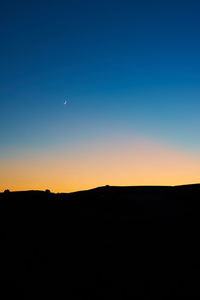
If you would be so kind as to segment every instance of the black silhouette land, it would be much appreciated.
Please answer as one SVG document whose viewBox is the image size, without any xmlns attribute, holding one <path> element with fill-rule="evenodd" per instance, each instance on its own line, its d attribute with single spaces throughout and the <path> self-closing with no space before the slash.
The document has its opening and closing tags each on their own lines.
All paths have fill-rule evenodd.
<svg viewBox="0 0 200 300">
<path fill-rule="evenodd" d="M 7 296 L 2 299 L 77 299 L 114 298 L 118 296 L 122 299 L 136 296 L 155 297 L 167 297 L 200 296 L 200 184 L 170 187 L 166 186 L 148 187 L 120 187 L 108 186 L 96 188 L 91 190 L 65 194 L 56 194 L 46 191 L 5 192 L 0 194 L 0 231 L 1 235 L 0 258 L 0 283 L 1 293 Z"/>
</svg>

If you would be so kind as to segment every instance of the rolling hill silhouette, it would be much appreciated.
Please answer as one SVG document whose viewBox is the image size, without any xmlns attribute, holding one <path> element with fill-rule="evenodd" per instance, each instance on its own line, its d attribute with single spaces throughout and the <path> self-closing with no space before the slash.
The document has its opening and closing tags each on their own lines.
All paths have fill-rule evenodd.
<svg viewBox="0 0 200 300">
<path fill-rule="evenodd" d="M 142 296 L 200 296 L 200 248 L 199 244 L 200 226 L 200 184 L 170 187 L 161 186 L 157 187 L 120 187 L 108 186 L 96 188 L 91 190 L 64 194 L 56 194 L 41 191 L 7 192 L 0 194 L 0 229 L 1 236 L 0 259 L 0 284 L 1 292 L 7 295 L 7 299 L 46 299 L 50 298 L 59 299 L 93 299 L 97 297 L 104 299 L 118 296 L 122 299 L 127 297 Z"/>
</svg>

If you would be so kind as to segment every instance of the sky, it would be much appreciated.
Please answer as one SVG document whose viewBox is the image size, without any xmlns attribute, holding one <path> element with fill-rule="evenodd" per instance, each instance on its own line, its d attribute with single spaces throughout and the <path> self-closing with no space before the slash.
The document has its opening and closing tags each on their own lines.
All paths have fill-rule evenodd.
<svg viewBox="0 0 200 300">
<path fill-rule="evenodd" d="M 127 1 L 108 0 L 94 1 L 85 0 L 51 1 L 0 1 L 0 184 L 0 191 L 7 189 L 13 190 L 46 189 L 56 192 L 69 192 L 108 184 L 113 185 L 173 185 L 200 182 L 200 141 L 199 137 L 200 117 L 200 2 L 192 0 L 175 0 L 159 1 L 149 0 Z"/>
</svg>

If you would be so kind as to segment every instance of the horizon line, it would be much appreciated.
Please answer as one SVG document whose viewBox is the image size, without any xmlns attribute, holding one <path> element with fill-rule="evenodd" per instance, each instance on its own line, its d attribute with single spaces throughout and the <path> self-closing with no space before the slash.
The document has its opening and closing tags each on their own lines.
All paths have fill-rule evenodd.
<svg viewBox="0 0 200 300">
<path fill-rule="evenodd" d="M 152 187 L 165 187 L 172 188 L 176 187 L 195 186 L 200 185 L 200 183 L 188 183 L 188 184 L 170 185 L 109 185 L 97 186 L 92 188 L 79 190 L 70 192 L 51 192 L 51 190 L 47 188 L 48 189 L 42 190 L 35 189 L 21 190 L 15 190 L 5 189 L 4 191 L 0 192 L 0 194 L 3 194 L 7 192 L 11 193 L 30 192 L 41 192 L 55 194 L 71 194 L 81 192 L 91 191 L 96 189 L 105 188 L 142 188 L 147 187 L 145 188 Z"/>
</svg>

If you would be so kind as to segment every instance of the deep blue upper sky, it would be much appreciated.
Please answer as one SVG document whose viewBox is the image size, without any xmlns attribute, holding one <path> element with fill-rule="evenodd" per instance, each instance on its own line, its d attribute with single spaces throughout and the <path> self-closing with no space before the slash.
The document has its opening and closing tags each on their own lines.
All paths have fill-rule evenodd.
<svg viewBox="0 0 200 300">
<path fill-rule="evenodd" d="M 200 117 L 199 119 L 200 102 L 200 1 L 190 1 L 153 1 L 149 0 L 127 1 L 87 1 L 61 1 L 1 1 L 0 12 L 0 109 L 1 113 L 0 124 L 0 140 L 1 152 L 18 151 L 35 147 L 48 147 L 56 143 L 70 143 L 81 138 L 86 144 L 88 139 L 114 131 L 128 132 L 132 131 L 153 137 L 164 142 L 197 151 L 200 149 L 199 137 Z M 68 105 L 64 106 L 63 103 L 66 98 L 70 99 Z"/>
</svg>

